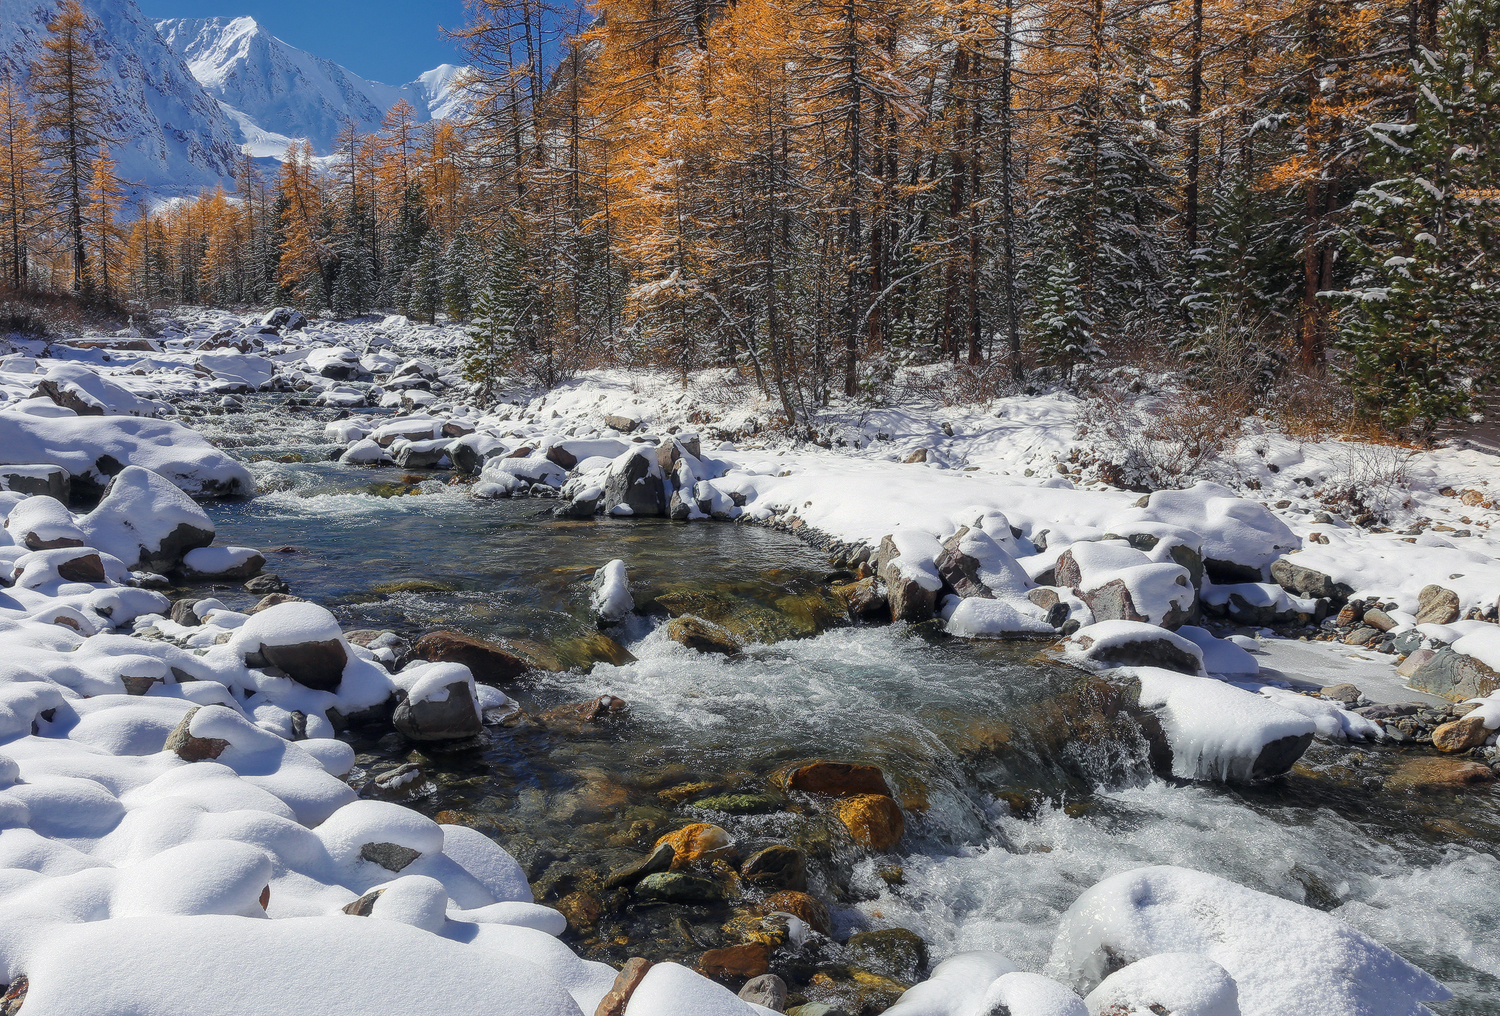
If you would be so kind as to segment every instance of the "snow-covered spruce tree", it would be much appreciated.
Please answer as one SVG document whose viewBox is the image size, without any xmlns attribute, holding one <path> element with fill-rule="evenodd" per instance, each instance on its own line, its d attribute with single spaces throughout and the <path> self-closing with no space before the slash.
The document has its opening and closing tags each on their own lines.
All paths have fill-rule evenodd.
<svg viewBox="0 0 1500 1016">
<path fill-rule="evenodd" d="M 1477 392 L 1500 381 L 1500 361 L 1494 346 L 1500 335 L 1500 72 L 1490 38 L 1500 21 L 1500 0 L 1457 0 L 1448 11 L 1439 50 L 1423 48 L 1411 67 L 1417 86 L 1414 107 L 1406 122 L 1371 125 L 1375 182 L 1360 192 L 1354 204 L 1361 221 L 1348 235 L 1346 247 L 1361 269 L 1350 289 L 1330 294 L 1342 307 L 1338 320 L 1339 373 L 1351 384 L 1364 411 L 1399 431 L 1425 436 L 1437 423 L 1473 412 Z"/>
<path fill-rule="evenodd" d="M 443 247 L 435 231 L 428 231 L 423 237 L 416 260 L 409 270 L 410 280 L 406 302 L 402 311 L 408 316 L 435 324 L 436 316 L 442 305 L 442 291 Z"/>
<path fill-rule="evenodd" d="M 474 280 L 482 270 L 476 247 L 467 228 L 458 228 L 443 251 L 441 288 L 443 307 L 451 321 L 469 321 L 474 311 Z"/>
<path fill-rule="evenodd" d="M 467 331 L 469 340 L 461 355 L 463 377 L 472 385 L 482 405 L 492 401 L 510 365 L 521 352 L 519 327 L 527 308 L 518 251 L 508 236 L 502 235 L 494 245 L 484 277 L 475 299 L 472 317 Z"/>
<path fill-rule="evenodd" d="M 338 269 L 333 288 L 333 311 L 341 317 L 366 313 L 371 307 L 376 287 L 375 275 L 370 251 L 358 227 L 345 229 L 335 242 Z"/>
<path fill-rule="evenodd" d="M 1085 88 L 1068 113 L 1059 155 L 1051 160 L 1040 194 L 1030 213 L 1032 235 L 1036 238 L 1032 273 L 1036 299 L 1032 330 L 1046 346 L 1052 363 L 1073 365 L 1136 326 L 1181 323 L 1172 281 L 1177 256 L 1166 226 L 1175 212 L 1162 196 L 1171 193 L 1171 179 L 1159 163 L 1149 128 L 1121 114 L 1145 104 L 1150 86 L 1136 81 L 1109 82 L 1114 94 L 1105 94 L 1105 83 Z M 1071 278 L 1074 291 L 1064 295 L 1057 290 Z"/>
</svg>

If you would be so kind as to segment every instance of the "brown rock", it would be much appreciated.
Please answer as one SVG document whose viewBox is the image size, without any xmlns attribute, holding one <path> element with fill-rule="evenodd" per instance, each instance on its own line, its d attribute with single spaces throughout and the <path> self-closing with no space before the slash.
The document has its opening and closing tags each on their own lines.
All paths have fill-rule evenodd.
<svg viewBox="0 0 1500 1016">
<path fill-rule="evenodd" d="M 699 652 L 719 653 L 728 656 L 739 654 L 740 648 L 732 633 L 722 626 L 692 615 L 683 615 L 669 620 L 665 626 L 665 634 L 669 638 Z"/>
<path fill-rule="evenodd" d="M 872 794 L 890 797 L 891 793 L 880 769 L 874 765 L 817 761 L 790 771 L 785 778 L 786 789 L 805 793 L 844 796 Z"/>
<path fill-rule="evenodd" d="M 1366 611 L 1362 620 L 1365 624 L 1382 632 L 1387 632 L 1396 627 L 1396 621 L 1387 613 L 1377 607 Z"/>
<path fill-rule="evenodd" d="M 857 618 L 879 613 L 887 607 L 886 595 L 875 578 L 871 576 L 855 582 L 834 587 L 834 593 L 843 600 L 851 616 Z"/>
<path fill-rule="evenodd" d="M 1425 664 L 1437 654 L 1431 649 L 1423 648 L 1415 651 L 1399 664 L 1397 668 L 1397 674 L 1404 678 L 1410 678 Z"/>
<path fill-rule="evenodd" d="M 1346 705 L 1352 705 L 1360 699 L 1362 694 L 1359 688 L 1351 683 L 1343 683 L 1320 688 L 1320 694 L 1326 699 L 1340 702 Z"/>
<path fill-rule="evenodd" d="M 721 981 L 740 981 L 766 974 L 769 970 L 769 950 L 766 945 L 759 943 L 748 943 L 735 946 L 708 950 L 701 955 L 697 964 L 697 970 L 706 976 Z"/>
<path fill-rule="evenodd" d="M 709 823 L 695 823 L 659 837 L 655 845 L 656 849 L 666 843 L 674 849 L 674 856 L 670 866 L 670 870 L 679 870 L 697 862 L 709 863 L 715 860 L 733 860 L 737 853 L 733 839 L 725 830 Z"/>
<path fill-rule="evenodd" d="M 924 587 L 920 582 L 903 574 L 899 561 L 899 552 L 892 537 L 888 536 L 882 539 L 878 554 L 876 574 L 884 582 L 892 620 L 914 622 L 926 620 L 933 616 L 936 602 L 937 590 Z"/>
<path fill-rule="evenodd" d="M 352 916 L 367 917 L 371 916 L 376 901 L 385 892 L 385 888 L 377 888 L 366 893 L 354 901 L 344 906 L 342 912 Z"/>
<path fill-rule="evenodd" d="M 498 645 L 452 631 L 443 630 L 426 634 L 413 647 L 413 656 L 430 662 L 449 662 L 463 664 L 469 668 L 478 682 L 489 684 L 513 681 L 532 669 L 530 662 L 521 656 Z"/>
<path fill-rule="evenodd" d="M 1482 786 L 1495 782 L 1496 776 L 1490 767 L 1481 763 L 1465 760 L 1432 756 L 1411 759 L 1405 762 L 1386 780 L 1385 787 L 1392 790 L 1437 791 Z"/>
<path fill-rule="evenodd" d="M 925 463 L 928 458 L 928 450 L 925 448 L 918 448 L 906 456 L 902 461 L 908 464 Z"/>
<path fill-rule="evenodd" d="M 784 890 L 770 895 L 760 903 L 759 909 L 765 914 L 776 913 L 785 913 L 799 918 L 815 930 L 825 935 L 831 934 L 831 917 L 826 907 L 814 897 L 805 892 L 789 890 Z"/>
<path fill-rule="evenodd" d="M 195 706 L 186 713 L 178 724 L 169 734 L 163 746 L 163 750 L 173 752 L 185 761 L 192 762 L 216 759 L 231 745 L 226 739 L 195 737 L 190 732 L 191 721 L 200 708 Z"/>
<path fill-rule="evenodd" d="M 1340 611 L 1336 617 L 1336 623 L 1341 627 L 1345 627 L 1356 623 L 1361 620 L 1362 616 L 1361 612 L 1352 605 L 1345 605 Z"/>
<path fill-rule="evenodd" d="M 77 556 L 58 565 L 56 571 L 58 576 L 66 581 L 89 583 L 104 583 L 106 578 L 102 561 L 98 554 L 93 552 Z"/>
<path fill-rule="evenodd" d="M 1440 725 L 1433 730 L 1432 741 L 1435 748 L 1444 753 L 1461 753 L 1483 744 L 1491 732 L 1485 727 L 1482 717 L 1469 715 L 1454 721 Z"/>
<path fill-rule="evenodd" d="M 567 920 L 570 930 L 577 934 L 583 934 L 597 924 L 603 912 L 603 903 L 595 894 L 585 891 L 575 891 L 562 898 L 556 905 L 556 909 L 564 915 Z"/>
<path fill-rule="evenodd" d="M 332 691 L 339 686 L 348 658 L 347 650 L 339 639 L 330 639 L 283 646 L 262 645 L 261 652 L 267 666 L 278 668 L 298 683 L 315 690 Z"/>
<path fill-rule="evenodd" d="M 653 964 L 649 960 L 639 957 L 632 957 L 626 963 L 595 1011 L 594 1016 L 624 1016 L 629 1000 Z"/>
<path fill-rule="evenodd" d="M 606 694 L 588 702 L 572 703 L 555 707 L 539 714 L 538 719 L 544 723 L 595 723 L 621 715 L 629 709 L 625 700 Z"/>
<path fill-rule="evenodd" d="M 1355 646 L 1365 646 L 1375 639 L 1380 634 L 1378 630 L 1372 627 L 1366 627 L 1362 626 L 1349 633 L 1343 640 L 1344 644 Z"/>
<path fill-rule="evenodd" d="M 304 598 L 288 593 L 272 593 L 265 596 L 252 607 L 246 610 L 246 614 L 254 614 L 279 604 L 289 602 L 305 602 Z"/>
<path fill-rule="evenodd" d="M 1471 489 L 1464 491 L 1460 497 L 1461 503 L 1466 506 L 1476 506 L 1481 504 L 1484 500 L 1484 496 L 1482 492 L 1476 489 Z"/>
<path fill-rule="evenodd" d="M 1061 602 L 1059 595 L 1053 588 L 1039 587 L 1027 591 L 1027 597 L 1032 603 L 1045 610 L 1049 610 Z"/>
<path fill-rule="evenodd" d="M 0 1016 L 18 1016 L 28 993 L 29 983 L 27 976 L 21 975 L 16 978 L 6 989 L 0 997 Z"/>
<path fill-rule="evenodd" d="M 741 867 L 740 875 L 743 882 L 760 889 L 780 889 L 805 890 L 807 886 L 805 854 L 800 849 L 776 843 L 751 855 Z"/>
<path fill-rule="evenodd" d="M 904 833 L 904 817 L 899 807 L 889 796 L 864 794 L 840 799 L 836 808 L 836 815 L 856 843 L 868 849 L 879 852 L 890 849 L 898 843 Z"/>
<path fill-rule="evenodd" d="M 1459 619 L 1461 612 L 1459 597 L 1455 592 L 1434 584 L 1424 587 L 1419 594 L 1419 607 L 1416 617 L 1416 623 L 1449 624 Z"/>
</svg>

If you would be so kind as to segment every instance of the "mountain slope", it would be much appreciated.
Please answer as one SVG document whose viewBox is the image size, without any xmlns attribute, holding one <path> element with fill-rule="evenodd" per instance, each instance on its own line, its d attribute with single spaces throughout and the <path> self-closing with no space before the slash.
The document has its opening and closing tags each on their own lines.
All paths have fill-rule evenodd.
<svg viewBox="0 0 1500 1016">
<path fill-rule="evenodd" d="M 423 75 L 416 81 L 400 87 L 369 81 L 328 60 L 312 55 L 275 37 L 252 18 L 166 19 L 156 25 L 165 42 L 181 57 L 202 87 L 224 105 L 228 114 L 236 120 L 253 155 L 281 156 L 289 139 L 306 137 L 320 154 L 327 154 L 344 122 L 352 118 L 363 132 L 377 130 L 386 112 L 404 97 L 413 107 L 419 121 L 456 115 L 464 105 L 463 95 L 451 86 L 462 68 L 447 64 Z"/>
<path fill-rule="evenodd" d="M 106 99 L 114 130 L 121 143 L 111 151 L 117 163 L 117 175 L 134 190 L 161 196 L 187 195 L 231 177 L 240 152 L 238 132 L 214 99 L 208 95 L 132 0 L 81 0 L 81 7 L 99 23 L 101 31 L 93 43 L 109 88 Z M 7 68 L 24 87 L 30 61 L 40 53 L 48 20 L 56 14 L 56 5 L 48 0 L 0 0 L 0 68 Z"/>
</svg>

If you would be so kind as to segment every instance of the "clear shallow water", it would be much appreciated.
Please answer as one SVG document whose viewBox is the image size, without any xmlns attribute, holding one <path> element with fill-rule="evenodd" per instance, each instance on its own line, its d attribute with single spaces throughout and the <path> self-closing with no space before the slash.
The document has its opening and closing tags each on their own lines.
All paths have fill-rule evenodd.
<svg viewBox="0 0 1500 1016">
<path fill-rule="evenodd" d="M 565 897 L 589 877 L 634 859 L 662 832 L 689 818 L 724 824 L 747 850 L 774 842 L 797 842 L 815 859 L 811 891 L 831 904 L 841 930 L 896 925 L 919 932 L 938 957 L 968 948 L 996 948 L 1029 969 L 1044 969 L 1058 919 L 1080 892 L 1111 874 L 1144 864 L 1181 863 L 1332 912 L 1443 978 L 1459 996 L 1436 1009 L 1449 1014 L 1500 1012 L 1500 807 L 1490 791 L 1420 797 L 1365 789 L 1363 778 L 1383 773 L 1402 757 L 1387 749 L 1317 745 L 1293 775 L 1269 787 L 1240 789 L 1169 784 L 1148 776 L 1142 743 L 1117 730 L 1084 742 L 1053 735 L 1088 708 L 1066 698 L 1077 675 L 1032 660 L 1035 645 L 957 642 L 899 627 L 850 627 L 754 649 L 733 660 L 697 654 L 659 637 L 642 619 L 616 634 L 639 659 L 631 665 L 543 675 L 513 692 L 532 713 L 609 692 L 632 704 L 628 719 L 591 728 L 529 721 L 457 748 L 413 748 L 394 735 L 358 744 L 367 772 L 412 759 L 434 777 L 434 792 L 414 805 L 486 829 L 516 854 L 547 898 Z M 222 542 L 298 551 L 267 556 L 294 591 L 333 606 L 347 627 L 388 626 L 411 636 L 436 626 L 550 643 L 587 634 L 586 583 L 594 568 L 615 556 L 627 561 L 640 603 L 653 591 L 678 582 L 725 588 L 766 601 L 815 583 L 829 568 L 824 557 L 785 535 L 738 525 L 551 520 L 549 501 L 483 502 L 429 478 L 418 495 L 381 496 L 406 487 L 401 470 L 344 468 L 327 462 L 321 414 L 282 411 L 193 421 L 245 458 L 300 454 L 304 463 L 256 462 L 265 495 L 212 508 Z M 706 794 L 767 793 L 776 769 L 814 758 L 872 762 L 885 769 L 909 817 L 899 879 L 890 879 L 892 858 L 867 859 L 849 849 L 816 813 L 780 798 L 769 815 L 728 815 L 691 806 Z M 572 943 L 589 955 L 618 960 L 632 954 L 689 959 L 716 941 L 725 914 L 657 908 L 606 917 Z M 389 582 L 430 585 L 393 592 Z"/>
</svg>

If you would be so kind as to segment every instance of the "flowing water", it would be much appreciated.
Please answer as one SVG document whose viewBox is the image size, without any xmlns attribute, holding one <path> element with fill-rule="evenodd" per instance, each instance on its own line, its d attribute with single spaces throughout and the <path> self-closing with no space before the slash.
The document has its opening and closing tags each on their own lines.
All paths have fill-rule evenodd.
<svg viewBox="0 0 1500 1016">
<path fill-rule="evenodd" d="M 509 691 L 531 717 L 462 745 L 414 747 L 395 734 L 354 735 L 363 777 L 415 760 L 431 778 L 413 807 L 484 829 L 519 857 L 543 900 L 576 899 L 603 874 L 642 855 L 660 834 L 688 821 L 714 821 L 734 834 L 743 852 L 776 842 L 797 844 L 811 856 L 810 891 L 831 906 L 837 933 L 900 925 L 924 937 L 936 958 L 965 949 L 997 949 L 1030 970 L 1045 967 L 1059 918 L 1080 892 L 1111 874 L 1154 862 L 1190 866 L 1334 913 L 1443 979 L 1458 997 L 1434 1008 L 1445 1014 L 1500 1013 L 1500 796 L 1486 790 L 1419 796 L 1367 787 L 1403 757 L 1390 748 L 1318 743 L 1291 776 L 1265 787 L 1233 788 L 1165 782 L 1150 775 L 1145 746 L 1130 724 L 1105 720 L 1075 674 L 1034 658 L 1036 644 L 961 641 L 906 626 L 841 626 L 811 637 L 756 646 L 734 659 L 688 651 L 638 618 L 613 633 L 638 659 L 539 675 Z M 552 501 L 477 501 L 443 475 L 338 466 L 320 435 L 328 413 L 257 404 L 253 412 L 189 421 L 256 468 L 264 494 L 211 508 L 223 543 L 296 550 L 268 554 L 268 566 L 299 593 L 332 607 L 346 627 L 382 627 L 413 637 L 436 627 L 541 642 L 565 657 L 595 630 L 587 612 L 587 580 L 597 566 L 617 556 L 627 563 L 638 603 L 667 588 L 691 586 L 764 609 L 784 609 L 823 583 L 829 562 L 789 536 L 740 524 L 551 519 Z M 908 818 L 899 856 L 869 857 L 852 848 L 806 800 L 789 800 L 776 789 L 775 771 L 812 759 L 870 762 L 883 768 Z M 604 907 L 568 935 L 584 955 L 618 961 L 635 954 L 688 960 L 722 940 L 727 907 Z M 548 709 L 605 694 L 623 697 L 631 708 L 622 719 L 592 725 L 536 719 Z M 738 794 L 731 812 L 694 804 Z M 224 590 L 231 607 L 254 597 Z"/>
</svg>

